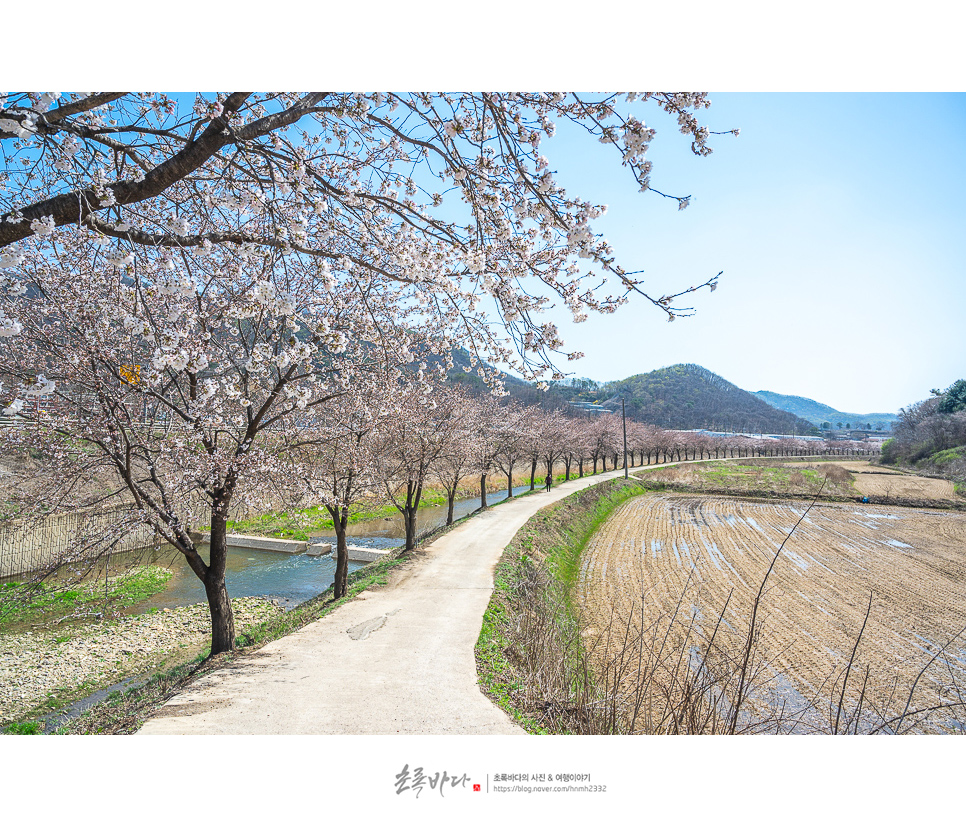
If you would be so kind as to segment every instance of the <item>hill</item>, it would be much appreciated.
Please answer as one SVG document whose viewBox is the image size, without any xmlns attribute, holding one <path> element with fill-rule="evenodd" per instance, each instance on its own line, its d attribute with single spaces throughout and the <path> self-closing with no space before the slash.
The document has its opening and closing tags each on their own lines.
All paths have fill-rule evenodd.
<svg viewBox="0 0 966 834">
<path fill-rule="evenodd" d="M 893 427 L 894 437 L 883 445 L 881 463 L 915 466 L 925 472 L 952 478 L 957 484 L 957 492 L 966 493 L 966 380 L 959 380 L 944 391 L 934 390 L 931 398 L 904 408 Z"/>
<path fill-rule="evenodd" d="M 531 384 L 507 374 L 501 374 L 511 399 L 523 405 L 535 404 L 545 408 L 565 408 L 573 401 L 581 400 L 598 402 L 615 411 L 620 409 L 620 396 L 625 396 L 628 417 L 646 423 L 672 429 L 707 429 L 725 431 L 805 435 L 818 433 L 814 424 L 792 412 L 772 405 L 698 365 L 678 364 L 615 382 L 599 383 L 584 379 L 551 384 L 550 391 L 541 391 Z M 459 382 L 480 394 L 486 390 L 485 384 L 473 373 L 467 374 L 461 370 L 470 360 L 465 350 L 458 349 L 452 352 L 456 367 L 447 375 L 450 382 Z"/>
<path fill-rule="evenodd" d="M 852 428 L 872 426 L 873 429 L 889 429 L 892 423 L 898 420 L 898 415 L 887 413 L 875 413 L 863 414 L 842 412 L 822 403 L 807 398 L 789 395 L 784 395 L 769 391 L 756 391 L 754 395 L 773 407 L 790 412 L 818 426 L 825 422 L 836 428 L 840 422 L 843 426 L 850 424 Z"/>
<path fill-rule="evenodd" d="M 619 397 L 624 395 L 628 417 L 665 428 L 682 429 L 704 429 L 741 432 L 795 434 L 801 435 L 818 433 L 812 424 L 794 414 L 779 409 L 700 366 L 691 364 L 679 364 L 606 384 L 599 393 L 601 399 L 608 399 L 619 408 Z"/>
<path fill-rule="evenodd" d="M 451 358 L 454 364 L 452 369 L 446 375 L 447 380 L 452 383 L 458 383 L 476 394 L 483 394 L 488 392 L 487 385 L 475 371 L 466 372 L 462 368 L 471 367 L 471 361 L 469 352 L 462 348 L 456 348 L 451 351 Z M 515 393 L 520 394 L 531 390 L 537 390 L 532 384 L 500 370 L 499 374 L 504 386 L 511 395 Z M 441 364 L 442 357 L 432 356 L 428 361 Z M 496 370 L 490 363 L 482 362 L 488 371 Z"/>
</svg>

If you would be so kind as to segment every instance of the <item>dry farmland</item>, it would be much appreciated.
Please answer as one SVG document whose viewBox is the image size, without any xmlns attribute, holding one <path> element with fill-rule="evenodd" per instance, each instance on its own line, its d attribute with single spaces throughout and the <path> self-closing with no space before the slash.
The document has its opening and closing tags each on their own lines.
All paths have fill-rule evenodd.
<svg viewBox="0 0 966 834">
<path fill-rule="evenodd" d="M 933 654 L 966 625 L 966 515 L 946 511 L 829 503 L 814 505 L 785 545 L 768 580 L 760 610 L 758 654 L 777 691 L 795 709 L 812 700 L 821 707 L 808 713 L 811 730 L 828 731 L 832 692 L 848 662 L 872 596 L 871 609 L 851 673 L 847 703 L 854 702 L 864 681 L 865 730 L 902 710 L 915 679 Z M 737 655 L 743 646 L 754 600 L 771 560 L 808 505 L 792 501 L 761 501 L 701 496 L 641 496 L 619 507 L 592 539 L 583 555 L 582 573 L 575 593 L 588 625 L 584 636 L 590 642 L 643 608 L 646 622 L 666 624 L 674 614 L 682 635 L 690 622 L 698 644 L 712 632 L 729 593 L 733 592 L 716 642 Z M 926 670 L 915 687 L 911 708 L 927 708 L 941 700 L 963 700 L 955 691 L 956 681 L 966 685 L 966 638 L 960 636 Z M 923 725 L 906 720 L 905 729 L 952 731 L 960 728 L 952 719 L 932 714 Z"/>
<path fill-rule="evenodd" d="M 884 499 L 899 498 L 930 500 L 931 499 L 947 500 L 956 498 L 952 481 L 937 478 L 909 475 L 864 461 L 842 461 L 839 465 L 854 476 L 854 490 L 860 494 Z M 816 467 L 814 463 L 793 462 L 784 465 L 795 468 Z"/>
<path fill-rule="evenodd" d="M 878 503 L 903 502 L 917 506 L 937 501 L 947 502 L 946 506 L 966 508 L 961 496 L 957 496 L 952 482 L 944 479 L 906 474 L 861 460 L 845 460 L 818 462 L 767 458 L 697 462 L 646 470 L 639 473 L 638 478 L 672 482 L 695 492 L 710 491 L 723 487 L 743 492 L 757 491 L 759 495 L 818 495 L 841 498 L 866 496 Z"/>
</svg>

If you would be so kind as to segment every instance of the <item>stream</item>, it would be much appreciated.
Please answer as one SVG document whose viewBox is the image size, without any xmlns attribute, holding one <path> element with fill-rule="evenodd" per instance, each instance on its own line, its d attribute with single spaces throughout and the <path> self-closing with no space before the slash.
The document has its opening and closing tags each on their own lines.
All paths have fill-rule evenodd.
<svg viewBox="0 0 966 834">
<path fill-rule="evenodd" d="M 288 610 L 324 592 L 334 581 L 335 561 L 330 555 L 320 557 L 229 547 L 226 582 L 230 596 L 234 598 L 258 596 L 275 600 Z M 111 557 L 114 568 L 127 568 L 137 564 L 157 564 L 168 568 L 174 573 L 164 591 L 122 612 L 127 615 L 136 615 L 154 609 L 171 608 L 205 602 L 204 588 L 179 553 L 167 546 L 144 557 L 142 552 L 118 553 Z M 350 525 L 347 531 L 349 546 L 388 549 L 405 544 L 405 535 L 401 514 L 394 513 L 383 519 L 370 520 Z M 94 693 L 72 705 L 39 718 L 43 734 L 49 734 L 90 707 L 104 700 L 113 692 L 126 690 L 143 682 L 145 678 L 134 676 Z M 417 530 L 421 534 L 445 525 L 448 507 L 444 505 L 420 508 L 417 513 Z M 463 518 L 481 507 L 481 500 L 477 497 L 455 502 L 454 519 Z M 506 489 L 486 494 L 490 506 L 506 497 Z M 336 541 L 328 531 L 310 536 L 310 541 Z M 349 572 L 364 567 L 366 563 L 350 561 Z M 206 545 L 200 545 L 199 551 L 206 559 L 208 554 Z M 517 494 L 526 491 L 527 486 L 514 487 Z"/>
<path fill-rule="evenodd" d="M 229 595 L 233 598 L 256 596 L 272 599 L 288 610 L 324 592 L 334 581 L 335 561 L 329 554 L 322 557 L 229 547 L 226 580 Z M 173 576 L 164 591 L 123 611 L 128 615 L 136 615 L 152 609 L 172 608 L 206 601 L 204 588 L 180 554 L 172 548 L 165 547 L 153 553 L 145 563 L 157 564 L 172 570 Z M 347 531 L 349 547 L 389 549 L 403 545 L 405 541 L 402 515 L 395 511 L 390 517 L 350 524 Z M 420 508 L 417 513 L 417 530 L 422 534 L 445 524 L 448 509 L 445 505 Z M 454 519 L 462 518 L 480 508 L 481 503 L 478 497 L 455 502 Z M 313 542 L 331 542 L 334 550 L 335 536 L 330 531 L 322 530 L 309 538 Z M 488 506 L 505 498 L 506 489 L 486 495 Z M 364 567 L 366 563 L 350 561 L 349 572 Z M 125 554 L 115 554 L 111 562 L 123 562 Z M 206 559 L 208 554 L 206 545 L 199 545 L 199 551 Z M 529 487 L 519 486 L 514 489 L 519 494 Z"/>
</svg>

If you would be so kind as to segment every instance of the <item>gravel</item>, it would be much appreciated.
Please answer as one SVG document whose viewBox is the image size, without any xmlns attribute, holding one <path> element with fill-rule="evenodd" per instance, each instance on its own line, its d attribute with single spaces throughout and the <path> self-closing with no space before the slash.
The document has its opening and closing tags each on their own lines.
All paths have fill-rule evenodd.
<svg viewBox="0 0 966 834">
<path fill-rule="evenodd" d="M 0 722 L 10 722 L 43 704 L 51 694 L 62 695 L 83 685 L 107 686 L 123 678 L 138 674 L 158 665 L 165 655 L 197 647 L 199 651 L 210 637 L 210 615 L 206 602 L 193 605 L 99 623 L 72 627 L 70 631 L 29 631 L 16 634 L 0 634 Z M 242 598 L 232 600 L 236 631 L 266 620 L 279 613 L 278 604 L 259 598 Z"/>
</svg>

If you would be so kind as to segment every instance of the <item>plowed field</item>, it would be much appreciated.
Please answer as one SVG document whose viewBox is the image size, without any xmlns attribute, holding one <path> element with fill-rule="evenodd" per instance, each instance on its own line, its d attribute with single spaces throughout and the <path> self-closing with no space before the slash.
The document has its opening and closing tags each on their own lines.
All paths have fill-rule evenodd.
<svg viewBox="0 0 966 834">
<path fill-rule="evenodd" d="M 838 465 L 854 475 L 854 489 L 860 494 L 879 498 L 938 499 L 952 499 L 956 497 L 952 481 L 905 474 L 864 461 L 843 461 Z M 785 465 L 797 467 L 816 467 L 815 463 L 793 463 Z"/>
<path fill-rule="evenodd" d="M 942 511 L 815 504 L 786 544 L 767 583 L 760 614 L 762 655 L 794 701 L 817 698 L 828 714 L 828 686 L 847 664 L 872 594 L 871 611 L 853 669 L 870 672 L 867 697 L 885 714 L 902 710 L 914 679 L 935 651 L 966 625 L 966 515 Z M 577 597 L 589 625 L 586 635 L 590 639 L 608 628 L 612 610 L 625 618 L 643 603 L 648 620 L 668 619 L 678 604 L 705 637 L 713 629 L 730 590 L 734 592 L 724 617 L 724 633 L 736 649 L 744 643 L 754 599 L 771 560 L 808 504 L 678 495 L 633 499 L 619 508 L 592 539 L 584 553 Z M 926 670 L 916 687 L 912 707 L 924 707 L 955 698 L 951 678 L 966 683 L 966 637 L 960 637 Z M 932 723 L 932 729 L 955 729 L 954 725 Z"/>
</svg>

